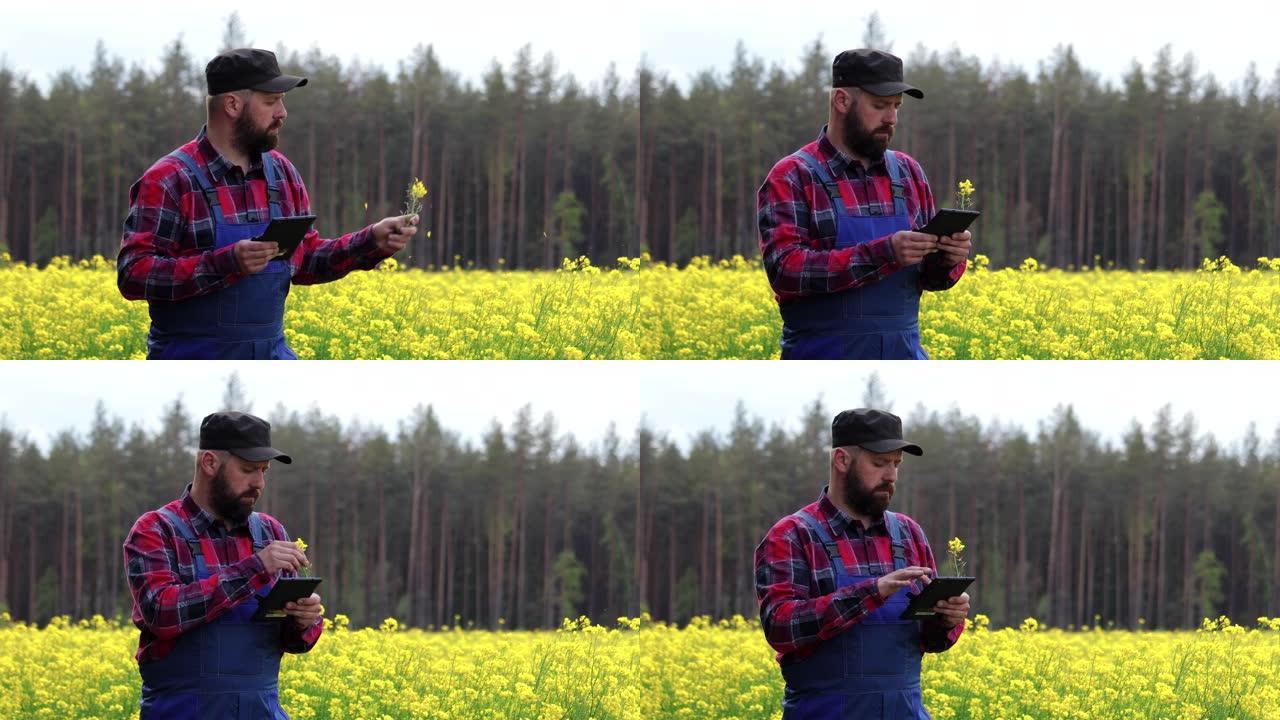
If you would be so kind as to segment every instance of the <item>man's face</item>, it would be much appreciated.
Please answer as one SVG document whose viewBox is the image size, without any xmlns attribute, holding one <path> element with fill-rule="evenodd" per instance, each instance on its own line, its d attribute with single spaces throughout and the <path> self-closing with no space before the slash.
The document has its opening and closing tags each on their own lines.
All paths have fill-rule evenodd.
<svg viewBox="0 0 1280 720">
<path fill-rule="evenodd" d="M 895 490 L 898 468 L 902 461 L 903 454 L 901 450 L 885 453 L 876 453 L 865 450 L 851 452 L 852 458 L 845 474 L 843 501 L 860 515 L 874 517 L 881 515 L 888 507 Z"/>
<path fill-rule="evenodd" d="M 249 155 L 257 155 L 273 149 L 278 145 L 280 132 L 287 116 L 283 93 L 270 94 L 253 91 L 248 96 L 248 102 L 242 104 L 240 113 L 235 119 L 234 140 L 239 150 Z"/>
<path fill-rule="evenodd" d="M 847 147 L 864 158 L 879 158 L 884 154 L 895 132 L 898 110 L 902 103 L 902 95 L 879 97 L 863 91 L 847 90 L 851 97 L 851 107 L 845 118 L 844 135 L 843 139 Z"/>
<path fill-rule="evenodd" d="M 269 461 L 252 462 L 230 453 L 211 479 L 210 498 L 214 510 L 220 517 L 233 522 L 245 522 L 265 488 L 265 475 L 269 466 Z"/>
</svg>

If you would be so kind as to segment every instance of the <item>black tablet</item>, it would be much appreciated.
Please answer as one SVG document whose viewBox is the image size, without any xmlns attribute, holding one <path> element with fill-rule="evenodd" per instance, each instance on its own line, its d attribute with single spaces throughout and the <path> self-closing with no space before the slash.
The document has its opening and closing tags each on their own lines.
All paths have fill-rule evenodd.
<svg viewBox="0 0 1280 720">
<path fill-rule="evenodd" d="M 316 219 L 316 215 L 307 215 L 272 219 L 264 233 L 257 240 L 264 242 L 276 242 L 280 251 L 271 259 L 289 259 L 311 228 Z"/>
<path fill-rule="evenodd" d="M 973 577 L 939 577 L 931 580 L 918 595 L 910 596 L 911 600 L 905 611 L 900 615 L 900 619 L 911 619 L 918 620 L 927 619 L 935 616 L 934 606 L 940 601 L 959 596 L 976 579 Z"/>
<path fill-rule="evenodd" d="M 924 226 L 920 228 L 915 232 L 938 236 L 948 236 L 965 231 L 980 215 L 980 211 L 972 210 L 942 209 Z"/>
<path fill-rule="evenodd" d="M 260 620 L 287 617 L 283 609 L 286 604 L 310 596 L 321 582 L 322 578 L 314 577 L 303 577 L 299 578 L 283 578 L 278 580 L 265 598 L 260 598 L 257 610 L 253 616 L 253 620 Z"/>
</svg>

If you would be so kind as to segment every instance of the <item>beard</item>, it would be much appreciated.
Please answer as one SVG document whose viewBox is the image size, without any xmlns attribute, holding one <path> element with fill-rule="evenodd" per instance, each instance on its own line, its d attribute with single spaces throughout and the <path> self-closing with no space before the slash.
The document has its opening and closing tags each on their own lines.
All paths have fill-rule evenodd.
<svg viewBox="0 0 1280 720">
<path fill-rule="evenodd" d="M 870 159 L 882 157 L 888 146 L 894 132 L 893 127 L 886 125 L 873 129 L 863 125 L 856 112 L 856 108 L 846 116 L 843 138 L 846 146 L 858 155 Z M 887 133 L 882 137 L 877 137 L 876 133 Z"/>
<path fill-rule="evenodd" d="M 864 489 L 864 484 L 851 464 L 845 475 L 843 499 L 847 505 L 861 515 L 868 517 L 877 517 L 883 514 L 888 507 L 894 491 L 892 486 L 886 485 L 879 486 L 869 491 Z"/>
<path fill-rule="evenodd" d="M 277 148 L 279 140 L 278 132 L 272 135 L 271 130 L 278 130 L 283 127 L 283 122 L 278 123 L 272 122 L 265 128 L 260 129 L 255 126 L 247 108 L 235 120 L 233 140 L 238 150 L 250 156 L 258 155 Z"/>
<path fill-rule="evenodd" d="M 257 499 L 256 491 L 250 490 L 242 494 L 235 494 L 226 478 L 226 467 L 224 463 L 213 477 L 211 481 L 211 492 L 210 501 L 216 514 L 225 519 L 237 523 L 245 522 L 252 512 Z"/>
</svg>

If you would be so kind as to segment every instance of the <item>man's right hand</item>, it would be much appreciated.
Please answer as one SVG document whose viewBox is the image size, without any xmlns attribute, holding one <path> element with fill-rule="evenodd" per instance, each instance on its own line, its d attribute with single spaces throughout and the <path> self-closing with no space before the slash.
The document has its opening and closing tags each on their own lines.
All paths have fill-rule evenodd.
<svg viewBox="0 0 1280 720">
<path fill-rule="evenodd" d="M 234 246 L 234 254 L 241 271 L 246 274 L 255 274 L 263 270 L 274 256 L 280 251 L 276 242 L 263 242 L 246 239 L 237 242 Z"/>
<path fill-rule="evenodd" d="M 285 541 L 273 541 L 256 554 L 262 561 L 267 571 L 272 574 L 285 570 L 291 571 L 295 573 L 308 564 L 305 554 L 293 543 Z"/>
<path fill-rule="evenodd" d="M 894 252 L 901 266 L 905 267 L 920 263 L 926 255 L 938 248 L 938 240 L 937 236 L 910 231 L 898 231 L 891 236 L 891 244 Z"/>
<path fill-rule="evenodd" d="M 917 580 L 923 579 L 924 584 L 928 584 L 934 571 L 927 567 L 911 566 L 887 574 L 877 578 L 877 590 L 882 598 L 886 599 L 903 588 L 907 587 Z"/>
</svg>

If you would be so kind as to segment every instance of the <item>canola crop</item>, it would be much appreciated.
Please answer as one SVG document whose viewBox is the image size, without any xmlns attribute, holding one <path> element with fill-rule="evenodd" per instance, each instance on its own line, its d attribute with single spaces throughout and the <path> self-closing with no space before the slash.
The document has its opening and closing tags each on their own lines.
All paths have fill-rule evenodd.
<svg viewBox="0 0 1280 720">
<path fill-rule="evenodd" d="M 695 261 L 680 269 L 639 257 L 600 269 L 583 259 L 566 262 L 558 271 L 405 270 L 389 259 L 377 271 L 354 273 L 332 284 L 293 287 L 286 311 L 286 337 L 301 359 L 765 359 L 778 357 L 781 320 L 759 260 Z M 1198 271 L 1044 270 L 1032 259 L 1015 269 L 990 270 L 985 257 L 978 256 L 955 288 L 923 296 L 920 319 L 922 344 L 934 359 L 1280 359 L 1280 259 L 1260 258 L 1253 269 L 1240 268 L 1225 260 L 1206 261 Z M 125 301 L 116 290 L 114 264 L 101 258 L 72 263 L 61 258 L 41 269 L 0 258 L 0 359 L 122 359 L 146 356 L 147 303 Z"/>
<path fill-rule="evenodd" d="M 283 658 L 280 696 L 283 707 L 294 719 L 370 719 L 628 720 L 672 718 L 778 720 L 783 683 L 757 623 L 739 617 L 717 622 L 699 618 L 682 628 L 622 617 L 614 628 L 604 628 L 583 619 L 565 622 L 559 631 L 415 630 L 387 618 L 380 628 L 352 629 L 337 615 L 311 653 Z M 977 616 L 950 652 L 925 656 L 922 677 L 925 704 L 937 720 L 1135 718 L 1269 720 L 1280 718 L 1280 619 L 1259 618 L 1256 626 L 1248 629 L 1225 620 L 1206 621 L 1199 631 L 1121 631 L 1098 628 L 1070 632 L 1043 628 L 1030 618 L 1019 627 L 991 631 L 985 617 Z M 0 616 L 0 718 L 137 718 L 140 680 L 133 660 L 137 631 L 98 617 L 76 623 L 60 618 L 40 629 Z"/>
</svg>

